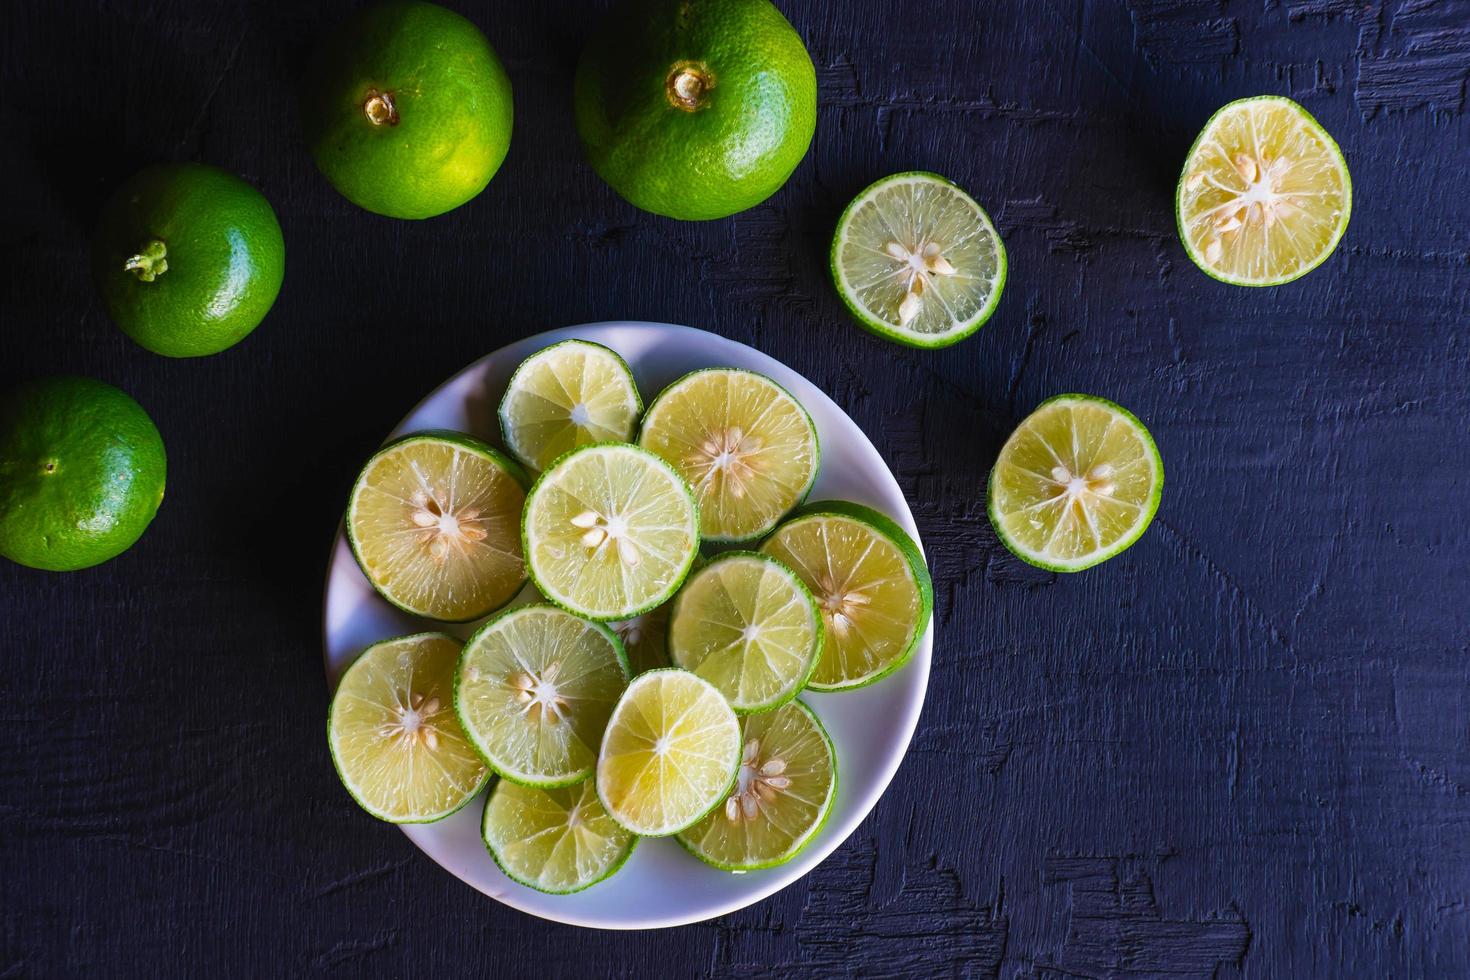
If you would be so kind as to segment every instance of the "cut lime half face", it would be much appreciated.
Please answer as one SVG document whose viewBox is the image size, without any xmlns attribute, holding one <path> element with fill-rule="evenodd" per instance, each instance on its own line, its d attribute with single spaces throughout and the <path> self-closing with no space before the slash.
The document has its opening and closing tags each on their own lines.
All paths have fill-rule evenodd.
<svg viewBox="0 0 1470 980">
<path fill-rule="evenodd" d="M 626 620 L 653 609 L 671 597 L 683 581 L 698 551 L 700 515 L 689 487 L 670 465 L 651 453 L 628 444 L 599 444 L 572 451 L 543 473 L 526 499 L 523 533 L 530 575 L 544 596 L 576 614 L 595 620 Z"/>
<path fill-rule="evenodd" d="M 490 772 L 467 739 L 453 711 L 454 670 L 460 654 L 460 642 L 444 634 L 427 633 L 383 641 L 368 648 L 345 672 L 333 697 L 328 724 L 329 748 L 342 783 L 361 807 L 377 818 L 394 823 L 421 823 L 440 819 L 457 811 L 482 788 Z"/>
<path fill-rule="evenodd" d="M 988 514 L 1002 542 L 1022 560 L 1053 571 L 1072 572 L 1091 567 L 1125 550 L 1143 534 L 1158 508 L 1163 481 L 1163 463 L 1150 433 L 1136 417 L 1113 402 L 1090 395 L 1062 394 L 1045 401 L 1023 422 L 1004 444 L 990 478 Z"/>
<path fill-rule="evenodd" d="M 753 540 L 763 535 L 806 497 L 818 473 L 820 454 L 816 429 L 802 405 L 776 382 L 752 371 L 719 368 L 697 371 L 674 382 L 655 399 L 643 421 L 639 444 L 672 464 L 694 489 L 701 509 L 703 538 L 721 542 Z"/>
<path fill-rule="evenodd" d="M 686 829 L 721 804 L 736 776 L 742 745 L 739 722 L 725 698 L 711 684 L 684 670 L 670 668 L 646 672 L 631 682 L 614 711 L 605 734 L 597 765 L 596 788 L 603 805 L 618 824 L 641 836 L 665 836 Z"/>
<path fill-rule="evenodd" d="M 734 551 L 720 556 L 691 576 L 673 602 L 669 625 L 668 648 L 673 663 L 711 682 L 739 713 L 768 711 L 790 700 L 807 684 L 820 658 L 823 642 L 823 621 L 810 592 L 793 570 L 768 555 Z"/>
<path fill-rule="evenodd" d="M 631 371 L 621 357 L 602 345 L 580 340 L 569 340 L 548 347 L 528 357 L 514 372 L 498 410 L 505 447 L 526 465 L 541 471 L 570 450 L 583 445 L 608 441 L 631 442 L 643 407 Z"/>
<path fill-rule="evenodd" d="M 1226 283 L 1249 286 L 1281 285 L 1305 275 L 1332 254 L 1346 229 L 1351 209 L 1351 182 L 1346 163 L 1335 141 L 1299 104 L 1282 97 L 1268 96 L 1240 100 L 1226 105 L 1211 118 L 1188 154 L 1177 192 L 1176 209 L 1181 239 L 1192 260 L 1207 274 Z"/>
<path fill-rule="evenodd" d="M 547 790 L 525 787 L 503 780 L 491 792 L 482 818 L 482 837 L 489 852 L 508 877 L 517 882 L 543 892 L 561 895 L 579 891 L 606 879 L 622 867 L 632 852 L 638 838 L 614 822 L 603 808 L 590 781 L 572 787 Z"/>
<path fill-rule="evenodd" d="M 837 786 L 837 765 L 831 741 L 819 720 L 805 704 L 795 700 L 772 711 L 743 719 L 743 752 L 736 783 L 723 805 L 678 837 L 679 842 L 703 861 L 727 871 L 747 871 L 772 867 L 793 859 L 813 838 L 831 812 Z"/>
<path fill-rule="evenodd" d="M 551 606 L 524 606 L 505 612 L 483 626 L 466 644 L 456 672 L 455 705 L 461 723 L 473 745 L 498 773 L 512 782 L 545 788 L 573 784 L 591 776 L 606 723 L 627 682 L 627 668 L 620 642 L 607 628 Z"/>
<path fill-rule="evenodd" d="M 368 580 L 389 602 L 410 613 L 432 619 L 458 622 L 476 619 L 504 605 L 519 592 L 527 579 L 518 527 L 525 496 L 523 471 L 517 464 L 479 440 L 460 433 L 435 431 L 410 435 L 388 445 L 371 458 L 357 479 L 349 502 L 345 528 L 354 554 Z"/>
<path fill-rule="evenodd" d="M 822 655 L 808 686 L 815 690 L 834 691 L 864 686 L 883 678 L 908 661 L 923 634 L 932 610 L 932 585 L 925 561 L 911 538 L 889 518 L 867 507 L 845 501 L 822 501 L 807 505 L 763 543 L 761 550 L 790 566 L 813 594 L 824 618 L 825 636 Z"/>
<path fill-rule="evenodd" d="M 873 333 L 909 346 L 932 348 L 950 345 L 970 335 L 987 321 L 999 302 L 1007 271 L 1006 253 L 1000 238 L 985 211 L 964 191 L 938 174 L 911 171 L 886 177 L 867 188 L 848 206 L 839 221 L 831 251 L 831 266 L 836 288 L 856 320 Z"/>
</svg>

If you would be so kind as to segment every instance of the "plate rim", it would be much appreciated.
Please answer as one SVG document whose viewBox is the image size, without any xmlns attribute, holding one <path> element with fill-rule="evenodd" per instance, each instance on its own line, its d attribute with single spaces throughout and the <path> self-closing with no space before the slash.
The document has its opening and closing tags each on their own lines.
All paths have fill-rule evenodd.
<svg viewBox="0 0 1470 980">
<path fill-rule="evenodd" d="M 804 878 L 847 842 L 876 807 L 908 754 L 928 692 L 936 618 L 931 615 L 910 659 L 901 670 L 920 672 L 914 694 L 902 702 L 903 712 L 897 726 L 901 736 L 890 741 L 876 778 L 843 818 L 832 812 L 823 833 L 833 832 L 831 841 L 822 848 L 813 841 L 787 864 L 750 873 L 751 887 L 736 897 L 687 914 L 649 916 L 642 919 L 612 922 L 530 907 L 515 900 L 517 885 L 507 894 L 491 894 L 472 881 L 461 870 L 440 860 L 416 837 L 436 824 L 396 825 L 419 851 L 443 870 L 487 898 L 526 915 L 567 925 L 612 931 L 672 928 L 707 921 L 754 905 Z M 389 431 L 382 444 L 402 435 L 408 422 L 448 387 L 511 347 L 529 345 L 532 353 L 559 341 L 579 336 L 579 331 L 640 330 L 699 334 L 723 344 L 743 348 L 758 358 L 773 362 L 802 380 L 858 433 L 857 451 L 871 460 L 891 485 L 901 506 L 901 513 L 886 513 L 911 536 L 927 564 L 928 556 L 902 486 L 865 431 L 830 395 L 795 368 L 755 347 L 714 332 L 681 324 L 636 320 L 600 320 L 544 330 L 506 343 L 455 370 L 414 404 Z M 345 538 L 345 510 L 331 539 L 324 575 L 321 609 L 322 660 L 329 687 L 334 691 L 338 676 L 332 665 L 328 611 L 333 577 Z M 846 692 L 834 692 L 820 697 L 843 697 Z"/>
</svg>

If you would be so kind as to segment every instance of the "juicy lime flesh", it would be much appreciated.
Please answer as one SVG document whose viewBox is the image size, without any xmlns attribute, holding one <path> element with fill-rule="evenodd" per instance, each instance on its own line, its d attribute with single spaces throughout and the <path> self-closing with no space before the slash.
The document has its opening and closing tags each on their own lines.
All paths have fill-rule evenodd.
<svg viewBox="0 0 1470 980">
<path fill-rule="evenodd" d="M 921 173 L 894 177 L 869 188 L 850 208 L 839 225 L 833 259 L 840 292 L 861 318 L 875 320 L 886 331 L 912 336 L 916 343 L 939 343 L 948 335 L 961 335 L 989 316 L 1005 275 L 1003 245 L 984 211 L 963 192 L 943 179 Z"/>
<path fill-rule="evenodd" d="M 1150 436 L 1138 421 L 1107 402 L 1084 397 L 1056 399 L 1041 406 L 1012 434 L 999 455 L 992 482 L 990 510 L 1005 543 L 1024 558 L 1059 568 L 1084 567 L 1117 552 L 1137 538 L 1153 516 L 1163 471 Z"/>
<path fill-rule="evenodd" d="M 855 687 L 885 674 L 909 655 L 916 633 L 928 610 L 908 557 L 896 542 L 866 522 L 842 515 L 813 515 L 796 519 L 781 527 L 762 545 L 762 550 L 793 568 L 813 594 L 824 617 L 825 637 L 822 656 L 810 682 L 813 689 Z"/>
<path fill-rule="evenodd" d="M 511 600 L 526 580 L 518 526 L 525 493 L 517 479 L 494 457 L 452 440 L 425 437 L 401 442 L 375 455 L 357 481 L 349 511 L 349 531 L 358 559 L 370 581 L 394 603 L 411 612 L 434 619 L 460 621 L 479 617 Z"/>
<path fill-rule="evenodd" d="M 534 487 L 526 508 L 524 529 L 529 565 L 538 587 L 551 600 L 593 619 L 625 619 L 664 602 L 682 582 L 698 548 L 698 515 L 686 484 L 660 460 L 632 446 L 601 445 L 577 450 L 547 471 Z"/>
<path fill-rule="evenodd" d="M 210 355 L 237 344 L 260 324 L 278 296 L 284 276 L 284 239 L 274 211 L 264 196 L 243 179 L 213 167 L 197 164 L 170 164 L 147 167 L 125 182 L 104 207 L 93 243 L 93 273 L 109 315 L 137 344 L 170 358 Z"/>
<path fill-rule="evenodd" d="M 103 382 L 81 377 L 51 377 L 23 383 L 0 397 L 0 555 L 26 566 L 53 571 L 73 570 L 95 565 L 117 556 L 135 543 L 153 520 L 165 492 L 166 458 L 162 436 L 143 408 L 123 391 Z"/>
<path fill-rule="evenodd" d="M 642 407 L 634 381 L 625 363 L 614 352 L 595 344 L 572 341 L 552 346 L 530 357 L 516 370 L 499 411 L 506 446 L 525 464 L 542 470 L 571 449 L 594 442 L 631 441 Z"/>
<path fill-rule="evenodd" d="M 329 723 L 330 748 L 341 779 L 354 798 L 373 815 L 392 822 L 428 822 L 455 812 L 482 787 L 489 771 L 467 739 L 454 714 L 453 677 L 461 646 L 455 639 L 439 634 L 426 634 L 381 642 L 368 649 L 344 674 L 333 700 Z"/>
<path fill-rule="evenodd" d="M 814 481 L 819 463 L 818 435 L 802 406 L 775 382 L 751 372 L 729 369 L 699 371 L 669 386 L 650 408 L 642 428 L 639 444 L 671 463 L 690 484 L 699 500 L 703 536 L 713 540 L 747 540 L 763 534 L 803 499 Z"/>
<path fill-rule="evenodd" d="M 587 46 L 579 62 L 574 85 L 577 128 L 594 169 L 627 201 L 646 210 L 684 220 L 718 219 L 756 205 L 778 190 L 805 156 L 816 125 L 816 80 L 814 66 L 799 35 L 769 0 L 704 0 L 696 5 L 672 0 L 640 0 L 617 7 Z"/>
<path fill-rule="evenodd" d="M 763 710 L 794 696 L 807 681 L 822 649 L 822 623 L 808 591 L 793 571 L 763 556 L 734 554 L 718 558 L 691 577 L 674 601 L 669 632 L 669 648 L 674 663 L 703 677 L 724 694 L 737 711 Z"/>
<path fill-rule="evenodd" d="M 1350 209 L 1350 178 L 1340 151 L 1329 135 L 1301 108 L 1286 98 L 1247 99 L 1222 109 L 1205 128 L 1188 157 L 1178 193 L 1180 228 L 1192 258 L 1215 277 L 1238 284 L 1270 284 L 1295 279 L 1317 265 L 1334 249 L 1346 226 Z"/>
<path fill-rule="evenodd" d="M 591 781 L 569 788 L 543 790 L 501 781 L 490 795 L 483 818 L 482 835 L 487 847 L 508 876 L 535 889 L 555 893 L 576 892 L 607 877 L 623 863 L 635 841 L 635 836 L 615 823 L 599 802 Z"/>
<path fill-rule="evenodd" d="M 633 681 L 614 712 L 603 741 L 596 772 L 597 791 L 604 805 L 620 824 L 639 835 L 656 836 L 679 832 L 703 816 L 724 797 L 735 775 L 741 753 L 740 726 L 727 701 L 713 687 L 685 671 L 668 669 L 647 672 Z"/>
<path fill-rule="evenodd" d="M 835 794 L 837 777 L 836 762 L 830 742 L 809 708 L 797 701 L 774 710 L 742 719 L 743 751 L 737 782 L 723 804 L 678 838 L 694 853 L 710 863 L 728 870 L 751 870 L 782 863 L 793 857 L 816 833 L 829 811 Z"/>
<path fill-rule="evenodd" d="M 627 679 L 616 643 L 610 632 L 554 607 L 535 606 L 513 609 L 488 623 L 467 643 L 458 672 L 457 704 L 461 722 L 478 748 L 495 769 L 512 780 L 538 785 L 564 785 L 591 775 L 604 728 Z"/>
<path fill-rule="evenodd" d="M 423 2 L 386 2 L 367 7 L 335 30 L 313 57 L 305 89 L 304 120 L 308 143 L 319 169 L 341 194 L 362 208 L 391 217 L 422 219 L 454 209 L 479 194 L 498 170 L 508 150 L 513 120 L 511 84 L 503 66 L 482 32 L 467 19 L 443 7 Z"/>
</svg>

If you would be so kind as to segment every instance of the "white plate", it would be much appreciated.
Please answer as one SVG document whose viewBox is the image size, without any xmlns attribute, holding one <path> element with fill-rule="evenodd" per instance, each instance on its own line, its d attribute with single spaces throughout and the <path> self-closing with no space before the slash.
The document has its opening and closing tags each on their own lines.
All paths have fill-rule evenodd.
<svg viewBox="0 0 1470 980">
<path fill-rule="evenodd" d="M 673 839 L 642 839 L 627 864 L 609 880 L 570 896 L 545 895 L 507 879 L 483 847 L 479 830 L 484 803 L 478 799 L 442 822 L 401 828 L 415 844 L 451 873 L 500 902 L 545 919 L 584 926 L 614 929 L 658 928 L 693 923 L 743 908 L 781 889 L 807 873 L 838 847 L 870 812 L 898 768 L 917 723 L 931 666 L 932 623 L 909 664 L 876 685 L 846 693 L 801 695 L 822 719 L 835 742 L 840 786 L 832 814 L 818 836 L 794 860 L 777 868 L 736 875 L 713 869 L 691 856 Z M 821 469 L 810 499 L 845 499 L 865 503 L 887 514 L 918 540 L 917 529 L 898 484 L 866 436 L 833 401 L 804 378 L 763 353 L 716 335 L 684 326 L 613 321 L 556 330 L 521 340 L 473 363 L 435 390 L 394 429 L 391 436 L 428 428 L 460 429 L 499 445 L 496 409 L 511 372 L 526 356 L 552 343 L 575 337 L 602 343 L 620 353 L 632 368 L 646 403 L 671 381 L 692 370 L 720 365 L 764 373 L 784 386 L 807 408 L 817 427 L 822 451 Z M 324 619 L 327 670 L 332 684 L 366 646 L 382 638 L 427 629 L 446 629 L 466 638 L 479 623 L 451 626 L 413 619 L 379 598 L 361 573 L 339 528 L 327 574 Z"/>
</svg>

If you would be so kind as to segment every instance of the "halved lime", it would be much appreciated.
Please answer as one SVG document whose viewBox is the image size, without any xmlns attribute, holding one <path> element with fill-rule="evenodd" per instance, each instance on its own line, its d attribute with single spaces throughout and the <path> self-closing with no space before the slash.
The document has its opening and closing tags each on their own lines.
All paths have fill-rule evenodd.
<svg viewBox="0 0 1470 980">
<path fill-rule="evenodd" d="M 1125 550 L 1144 533 L 1159 506 L 1164 473 L 1161 458 L 1150 433 L 1136 417 L 1113 402 L 1090 395 L 1062 394 L 1047 400 L 1023 421 L 1003 446 L 990 476 L 988 514 L 1003 544 L 1024 561 L 1056 572 L 1072 572 L 1091 567 Z"/>
<path fill-rule="evenodd" d="M 721 555 L 689 578 L 672 603 L 667 644 L 673 664 L 692 671 L 714 685 L 728 699 L 735 710 L 742 713 L 767 711 L 789 701 L 806 685 L 820 658 L 823 642 L 823 621 L 810 592 L 793 570 L 768 555 L 746 552 L 732 552 Z"/>
<path fill-rule="evenodd" d="M 554 606 L 532 605 L 508 610 L 484 625 L 467 641 L 456 672 L 455 709 L 470 741 L 501 777 L 515 782 L 544 788 L 571 785 L 592 774 L 606 723 L 627 682 L 627 666 L 621 643 L 604 625 L 588 622 Z"/>
<path fill-rule="evenodd" d="M 808 686 L 815 690 L 832 691 L 865 686 L 886 676 L 908 661 L 923 634 L 932 610 L 932 584 L 925 560 L 910 537 L 890 519 L 869 507 L 843 501 L 822 501 L 806 506 L 762 544 L 762 550 L 791 566 L 814 595 L 826 621 L 823 654 Z"/>
<path fill-rule="evenodd" d="M 526 478 L 519 465 L 482 442 L 459 432 L 434 431 L 411 434 L 384 447 L 370 459 L 356 481 L 348 505 L 345 529 L 354 554 L 368 580 L 389 602 L 412 614 L 443 621 L 467 621 L 487 614 L 512 599 L 527 581 L 519 530 Z"/>
<path fill-rule="evenodd" d="M 596 771 L 596 788 L 603 805 L 616 822 L 641 836 L 665 836 L 688 828 L 721 803 L 735 779 L 741 756 L 740 724 L 725 698 L 709 683 L 684 670 L 667 668 L 646 672 L 633 680 L 614 710 L 602 743 Z"/>
<path fill-rule="evenodd" d="M 438 633 L 425 633 L 382 641 L 369 647 L 344 673 L 332 701 L 328 722 L 328 740 L 333 762 L 344 785 L 359 805 L 376 818 L 395 823 L 417 823 L 435 821 L 456 812 L 476 794 L 488 779 L 489 770 L 467 739 L 453 711 L 454 669 L 462 647 L 457 639 Z"/>
<path fill-rule="evenodd" d="M 491 791 L 482 819 L 482 839 L 497 864 L 512 880 L 543 892 L 562 894 L 577 892 L 608 878 L 623 866 L 632 852 L 638 838 L 614 822 L 600 803 L 590 780 L 573 787 L 547 790 L 525 787 L 503 780 Z"/>
<path fill-rule="evenodd" d="M 598 444 L 574 450 L 543 473 L 526 499 L 523 534 L 530 574 L 544 596 L 576 614 L 595 620 L 623 620 L 652 610 L 672 596 L 687 575 L 699 545 L 699 511 L 689 487 L 671 466 L 651 453 L 628 444 Z"/>
<path fill-rule="evenodd" d="M 802 405 L 775 381 L 753 372 L 730 368 L 695 371 L 674 382 L 655 399 L 644 419 L 638 443 L 671 463 L 694 489 L 700 504 L 703 537 L 714 542 L 743 541 L 761 537 L 806 497 L 816 477 L 821 457 L 815 427 Z"/>
<path fill-rule="evenodd" d="M 612 441 L 631 442 L 643 407 L 631 371 L 621 357 L 602 345 L 580 340 L 568 340 L 546 348 L 526 358 L 513 374 L 499 408 L 499 420 L 506 449 L 527 465 L 540 471 L 572 449 L 592 443 Z"/>
<path fill-rule="evenodd" d="M 1226 283 L 1249 286 L 1278 285 L 1299 278 L 1320 264 L 1334 251 L 1348 224 L 1352 204 L 1351 177 L 1338 145 L 1307 111 L 1290 99 L 1272 95 L 1234 101 L 1215 112 L 1188 153 L 1177 191 L 1176 210 L 1180 237 L 1191 259 L 1207 274 Z"/>
<path fill-rule="evenodd" d="M 968 194 L 942 176 L 924 171 L 894 174 L 871 185 L 849 204 L 839 221 L 829 257 L 836 288 L 858 323 L 877 335 L 909 346 L 931 348 L 948 346 L 972 334 L 989 319 L 999 301 L 1008 271 L 1005 248 L 988 215 Z"/>
<path fill-rule="evenodd" d="M 677 837 L 681 844 L 703 861 L 728 871 L 746 871 L 772 867 L 789 861 L 811 841 L 830 813 L 837 789 L 837 767 L 832 743 L 820 721 L 802 701 L 793 701 L 770 712 L 742 719 L 744 746 L 737 782 L 723 805 Z"/>
</svg>

